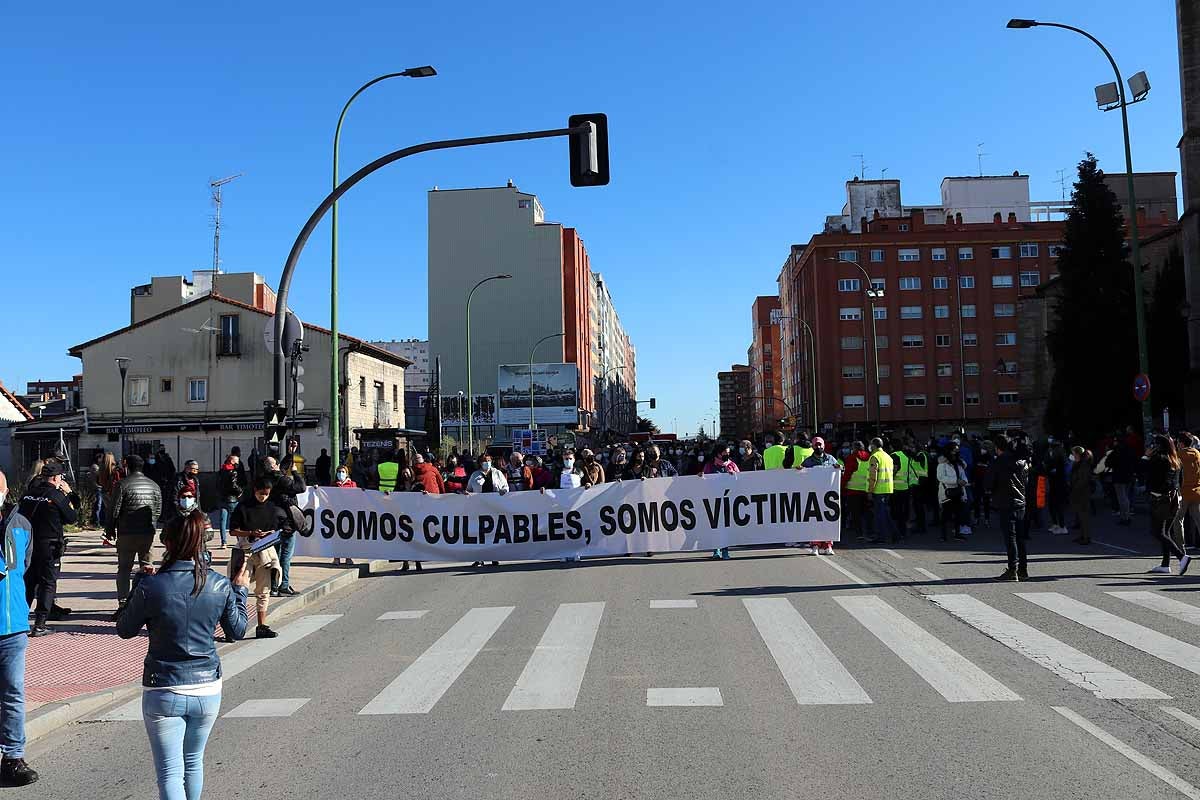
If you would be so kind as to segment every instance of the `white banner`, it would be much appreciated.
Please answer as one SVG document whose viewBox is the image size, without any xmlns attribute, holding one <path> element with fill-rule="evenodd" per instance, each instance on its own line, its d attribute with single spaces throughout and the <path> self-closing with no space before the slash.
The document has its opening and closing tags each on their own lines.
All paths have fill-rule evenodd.
<svg viewBox="0 0 1200 800">
<path fill-rule="evenodd" d="M 463 562 L 556 559 L 571 556 L 611 556 L 652 552 L 705 551 L 728 546 L 840 539 L 840 472 L 832 467 L 617 482 L 587 489 L 567 489 L 478 495 L 393 493 L 324 487 L 310 489 L 300 503 L 314 523 L 310 533 L 297 535 L 296 553 L 301 556 Z"/>
</svg>

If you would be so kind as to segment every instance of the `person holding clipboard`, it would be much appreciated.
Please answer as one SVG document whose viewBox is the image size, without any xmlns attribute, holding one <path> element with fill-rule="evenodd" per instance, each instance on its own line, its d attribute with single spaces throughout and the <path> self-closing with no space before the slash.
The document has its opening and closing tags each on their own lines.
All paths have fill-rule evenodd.
<svg viewBox="0 0 1200 800">
<path fill-rule="evenodd" d="M 254 481 L 252 494 L 241 501 L 231 515 L 229 524 L 231 533 L 237 542 L 232 552 L 229 567 L 231 576 L 236 575 L 242 568 L 243 563 L 249 562 L 256 601 L 257 621 L 256 638 L 273 638 L 278 635 L 266 624 L 272 583 L 280 578 L 281 570 L 279 559 L 274 545 L 286 523 L 285 512 L 269 498 L 276 482 L 269 476 L 261 476 Z"/>
</svg>

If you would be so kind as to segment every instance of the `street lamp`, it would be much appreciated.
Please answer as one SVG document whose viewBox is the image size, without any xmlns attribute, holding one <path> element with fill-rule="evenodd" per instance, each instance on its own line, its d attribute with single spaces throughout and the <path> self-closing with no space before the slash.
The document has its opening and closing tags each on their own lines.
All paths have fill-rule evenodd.
<svg viewBox="0 0 1200 800">
<path fill-rule="evenodd" d="M 788 319 L 800 323 L 803 329 L 801 334 L 807 337 L 809 345 L 808 355 L 812 401 L 812 424 L 814 436 L 818 431 L 817 388 L 815 354 L 815 334 L 807 321 L 799 317 L 788 315 L 779 315 L 774 318 L 780 320 Z M 788 409 L 789 415 L 793 415 L 791 408 L 782 398 L 778 398 Z"/>
<path fill-rule="evenodd" d="M 510 279 L 514 276 L 510 274 L 498 274 L 480 280 L 469 292 L 466 305 L 466 349 L 467 395 L 468 450 L 474 456 L 473 422 L 473 396 L 471 342 L 471 324 L 470 311 L 472 299 L 476 290 L 486 283 L 496 280 Z"/>
<path fill-rule="evenodd" d="M 607 412 L 608 410 L 604 401 L 607 394 L 607 385 L 605 378 L 612 372 L 625 369 L 625 365 L 618 365 L 607 369 L 600 375 L 601 391 L 600 403 L 601 407 L 601 433 L 602 435 L 608 423 Z"/>
<path fill-rule="evenodd" d="M 114 360 L 118 368 L 121 380 L 121 414 L 119 439 L 122 458 L 127 455 L 125 440 L 126 416 L 126 380 L 128 365 L 131 359 L 128 357 L 116 357 Z"/>
<path fill-rule="evenodd" d="M 536 430 L 536 425 L 534 417 L 534 391 L 533 374 L 532 370 L 534 358 L 534 354 L 538 346 L 543 342 L 556 337 L 565 337 L 565 332 L 551 334 L 546 336 L 536 342 L 531 349 L 529 361 L 530 407 L 530 430 Z"/>
<path fill-rule="evenodd" d="M 332 204 L 331 231 L 331 292 L 330 296 L 331 310 L 330 414 L 331 452 L 334 459 L 340 459 L 340 387 L 339 364 L 338 282 L 338 205 L 336 201 Z M 369 87 L 384 80 L 399 77 L 423 78 L 437 75 L 436 70 L 431 66 L 421 66 L 379 76 L 362 85 L 346 102 L 337 121 L 333 144 L 333 187 L 335 191 L 339 183 L 339 161 L 340 131 L 347 112 L 354 100 Z"/>
<path fill-rule="evenodd" d="M 875 299 L 884 299 L 884 289 L 875 286 L 869 273 L 856 261 L 852 261 L 840 258 L 827 258 L 825 260 L 852 265 L 861 272 L 865 281 L 864 286 L 864 294 L 868 298 L 870 307 L 874 373 L 876 388 L 876 426 L 877 430 L 881 428 L 881 408 L 880 404 L 881 388 L 879 369 L 878 343 Z M 864 341 L 864 362 L 866 357 L 866 346 Z M 862 327 L 865 340 L 865 319 Z"/>
<path fill-rule="evenodd" d="M 1025 29 L 1039 26 L 1060 28 L 1076 33 L 1088 39 L 1102 51 L 1112 68 L 1116 78 L 1116 102 L 1108 105 L 1102 109 L 1106 111 L 1119 107 L 1121 111 L 1128 199 L 1127 221 L 1129 226 L 1131 255 L 1133 271 L 1135 314 L 1137 332 L 1139 372 L 1145 375 L 1149 374 L 1147 335 L 1145 323 L 1143 278 L 1141 272 L 1137 207 L 1134 185 L 1127 108 L 1130 103 L 1143 101 L 1150 90 L 1144 73 L 1139 73 L 1130 79 L 1130 86 L 1134 93 L 1134 99 L 1127 102 L 1122 75 L 1113 57 L 1106 47 L 1093 35 L 1077 27 L 1059 23 L 1013 18 L 1008 21 L 1007 27 L 1013 29 Z M 1152 429 L 1151 408 L 1148 397 L 1141 401 L 1141 413 L 1144 434 L 1149 435 Z M 1109 87 L 1097 87 L 1097 101 L 1104 99 L 1101 92 Z"/>
<path fill-rule="evenodd" d="M 763 384 L 764 391 L 768 390 L 765 376 L 762 370 L 752 364 L 748 364 L 749 368 L 757 373 Z M 766 432 L 766 405 L 764 401 L 763 412 L 759 420 L 763 425 L 764 433 Z M 748 399 L 766 399 L 764 398 L 752 397 Z M 769 389 L 773 392 L 773 384 Z"/>
</svg>

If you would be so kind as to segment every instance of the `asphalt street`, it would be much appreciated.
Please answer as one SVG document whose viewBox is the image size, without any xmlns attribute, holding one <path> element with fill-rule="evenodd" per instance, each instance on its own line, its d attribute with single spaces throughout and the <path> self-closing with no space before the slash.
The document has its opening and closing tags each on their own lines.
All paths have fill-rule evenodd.
<svg viewBox="0 0 1200 800">
<path fill-rule="evenodd" d="M 1004 569 L 997 534 L 982 530 L 967 543 L 941 544 L 932 533 L 887 549 L 842 547 L 829 559 L 786 549 L 741 550 L 722 563 L 694 554 L 562 563 L 513 564 L 476 571 L 458 565 L 374 576 L 279 627 L 284 635 L 271 650 L 251 641 L 229 650 L 222 711 L 207 749 L 205 797 L 219 798 L 657 798 L 1200 798 L 1200 597 L 1200 568 L 1183 578 L 1146 575 L 1154 548 L 1139 530 L 1104 530 L 1109 546 L 1073 546 L 1068 537 L 1034 536 L 1029 583 L 999 584 L 991 579 Z M 19 793 L 26 798 L 144 798 L 156 796 L 145 730 L 118 707 L 36 742 L 29 757 L 43 779 Z"/>
</svg>

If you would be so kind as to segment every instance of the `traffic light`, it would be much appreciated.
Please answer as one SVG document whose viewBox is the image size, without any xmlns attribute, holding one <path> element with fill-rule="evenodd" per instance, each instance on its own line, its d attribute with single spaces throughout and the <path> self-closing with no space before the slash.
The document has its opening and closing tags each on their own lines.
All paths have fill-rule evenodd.
<svg viewBox="0 0 1200 800">
<path fill-rule="evenodd" d="M 570 182 L 573 187 L 608 185 L 610 179 L 609 166 L 607 116 L 602 113 L 571 115 L 567 127 L 574 128 L 583 126 L 586 130 L 568 135 L 570 153 Z"/>
<path fill-rule="evenodd" d="M 267 400 L 264 404 L 264 438 L 268 449 L 277 449 L 285 439 L 287 431 L 286 418 L 286 405 Z"/>
<path fill-rule="evenodd" d="M 650 409 L 656 409 L 656 398 L 652 397 L 649 402 Z"/>
</svg>

